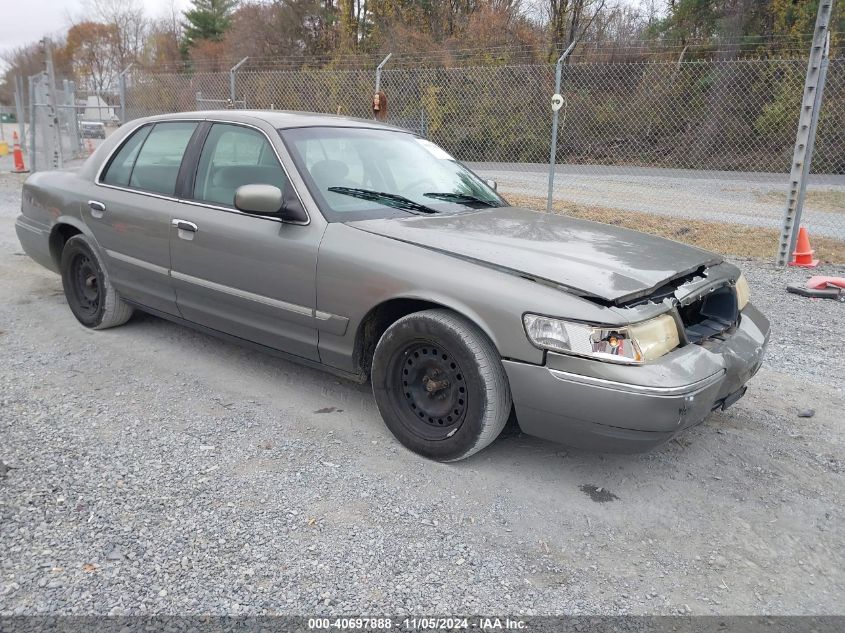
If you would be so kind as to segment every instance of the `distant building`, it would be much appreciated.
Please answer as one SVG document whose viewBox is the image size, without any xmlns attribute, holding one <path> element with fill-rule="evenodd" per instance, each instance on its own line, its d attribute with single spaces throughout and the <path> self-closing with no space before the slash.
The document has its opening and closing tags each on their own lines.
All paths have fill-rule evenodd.
<svg viewBox="0 0 845 633">
<path fill-rule="evenodd" d="M 84 121 L 118 122 L 119 118 L 116 115 L 113 107 L 108 105 L 106 101 L 97 94 L 92 96 L 88 96 L 86 100 L 83 104 L 84 108 L 80 119 Z"/>
</svg>

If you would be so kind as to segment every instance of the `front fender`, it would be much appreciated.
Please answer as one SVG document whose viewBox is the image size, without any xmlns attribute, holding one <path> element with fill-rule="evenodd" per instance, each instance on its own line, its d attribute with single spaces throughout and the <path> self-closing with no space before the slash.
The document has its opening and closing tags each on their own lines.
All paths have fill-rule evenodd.
<svg viewBox="0 0 845 633">
<path fill-rule="evenodd" d="M 535 282 L 531 279 L 422 247 L 367 232 L 339 223 L 330 223 L 324 235 L 318 256 L 316 306 L 320 311 L 348 318 L 349 326 L 343 335 L 320 332 L 319 346 L 322 363 L 348 371 L 356 371 L 356 337 L 366 316 L 379 305 L 395 299 L 412 299 L 449 308 L 471 320 L 488 336 L 502 357 L 535 364 L 543 363 L 543 352 L 528 342 L 521 319 L 525 312 L 554 315 L 583 321 L 622 324 L 620 316 L 607 308 L 566 292 L 560 288 Z"/>
<path fill-rule="evenodd" d="M 406 300 L 423 302 L 447 309 L 459 314 L 479 327 L 491 341 L 498 350 L 502 342 L 481 311 L 469 304 L 449 294 L 420 288 L 413 292 L 402 293 L 387 297 L 368 312 L 358 325 L 359 335 L 361 323 L 372 312 L 389 302 Z"/>
</svg>

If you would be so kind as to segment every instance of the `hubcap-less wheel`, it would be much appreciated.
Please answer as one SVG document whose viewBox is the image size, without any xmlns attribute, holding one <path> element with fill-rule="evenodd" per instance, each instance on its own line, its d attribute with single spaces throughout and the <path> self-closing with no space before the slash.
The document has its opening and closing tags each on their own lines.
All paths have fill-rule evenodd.
<svg viewBox="0 0 845 633">
<path fill-rule="evenodd" d="M 123 324 L 129 319 L 132 313 L 132 307 L 121 299 L 120 295 L 111 283 L 107 268 L 103 264 L 96 251 L 83 235 L 74 235 L 67 240 L 62 249 L 60 265 L 64 292 L 70 309 L 78 321 L 88 328 L 103 329 Z"/>
<path fill-rule="evenodd" d="M 71 262 L 71 277 L 74 281 L 71 288 L 79 310 L 84 316 L 91 317 L 97 314 L 100 307 L 101 298 L 99 278 L 95 265 L 85 253 L 76 253 Z"/>
<path fill-rule="evenodd" d="M 373 357 L 371 378 L 377 405 L 387 426 L 400 442 L 418 454 L 441 461 L 453 461 L 468 457 L 493 441 L 505 425 L 511 409 L 511 397 L 506 375 L 498 352 L 486 335 L 474 324 L 459 315 L 444 309 L 430 309 L 404 316 L 389 326 L 378 342 Z"/>
<path fill-rule="evenodd" d="M 466 415 L 467 407 L 467 392 L 463 374 L 456 360 L 441 346 L 428 342 L 418 342 L 407 346 L 400 356 L 405 361 L 396 369 L 400 374 L 395 382 L 397 390 L 401 391 L 405 401 L 403 420 L 411 432 L 425 439 L 434 440 L 447 438 L 460 427 Z"/>
</svg>

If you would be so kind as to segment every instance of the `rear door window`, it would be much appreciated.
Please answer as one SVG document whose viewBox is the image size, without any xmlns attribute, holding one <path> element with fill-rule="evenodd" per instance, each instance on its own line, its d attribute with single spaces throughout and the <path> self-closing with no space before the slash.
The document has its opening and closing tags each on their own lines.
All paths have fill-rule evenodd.
<svg viewBox="0 0 845 633">
<path fill-rule="evenodd" d="M 185 150 L 198 124 L 197 122 L 163 122 L 155 124 L 142 146 L 132 169 L 129 183 L 129 187 L 171 196 L 175 194 L 177 176 Z"/>
<path fill-rule="evenodd" d="M 132 134 L 117 153 L 112 159 L 102 180 L 105 183 L 118 186 L 128 186 L 132 170 L 140 149 L 152 128 L 152 125 L 146 125 Z"/>
</svg>

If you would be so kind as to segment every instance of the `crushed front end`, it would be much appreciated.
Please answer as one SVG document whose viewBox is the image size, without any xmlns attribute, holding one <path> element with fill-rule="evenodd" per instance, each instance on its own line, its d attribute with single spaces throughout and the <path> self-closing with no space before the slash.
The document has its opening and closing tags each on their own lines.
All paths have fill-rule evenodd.
<svg viewBox="0 0 845 633">
<path fill-rule="evenodd" d="M 745 384 L 761 367 L 770 331 L 769 320 L 748 301 L 747 287 L 738 286 L 738 268 L 724 263 L 685 276 L 642 297 L 629 298 L 610 308 L 627 322 L 635 323 L 666 314 L 676 321 L 678 346 L 659 357 L 630 364 L 623 362 L 606 362 L 582 355 L 546 351 L 544 366 L 505 360 L 518 421 L 524 433 L 592 450 L 616 452 L 640 452 L 667 441 L 683 430 L 700 423 L 715 409 L 727 408 L 745 393 Z"/>
</svg>

